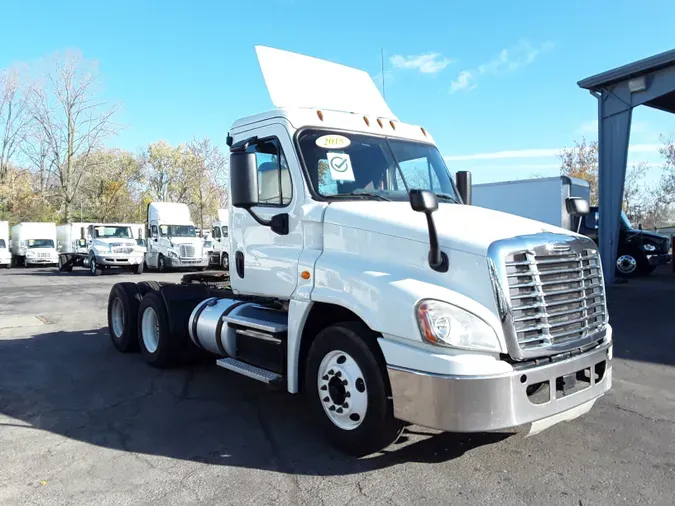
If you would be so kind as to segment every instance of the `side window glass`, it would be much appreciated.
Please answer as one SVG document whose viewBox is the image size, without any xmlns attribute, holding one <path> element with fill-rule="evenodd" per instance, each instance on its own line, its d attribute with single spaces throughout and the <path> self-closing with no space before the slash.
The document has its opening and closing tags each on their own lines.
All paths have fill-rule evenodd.
<svg viewBox="0 0 675 506">
<path fill-rule="evenodd" d="M 261 142 L 249 150 L 256 153 L 256 157 L 258 172 L 258 181 L 259 203 L 262 205 L 273 206 L 284 206 L 290 203 L 292 198 L 292 188 L 289 168 L 283 152 L 277 139 L 271 139 Z"/>
<path fill-rule="evenodd" d="M 155 238 L 157 238 L 158 234 L 157 226 L 155 225 L 153 225 L 152 228 L 152 236 Z"/>
<path fill-rule="evenodd" d="M 215 227 L 212 230 L 212 234 L 214 239 L 219 239 L 220 237 L 220 232 L 219 228 Z"/>
</svg>

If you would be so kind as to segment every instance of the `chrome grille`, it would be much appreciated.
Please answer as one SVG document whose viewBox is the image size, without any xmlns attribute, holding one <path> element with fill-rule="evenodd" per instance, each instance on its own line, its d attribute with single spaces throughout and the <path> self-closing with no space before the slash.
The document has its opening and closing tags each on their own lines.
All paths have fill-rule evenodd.
<svg viewBox="0 0 675 506">
<path fill-rule="evenodd" d="M 183 258 L 195 258 L 196 256 L 196 248 L 192 245 L 181 244 L 179 248 L 180 257 Z"/>
<path fill-rule="evenodd" d="M 125 254 L 129 254 L 133 252 L 133 248 L 131 247 L 115 247 L 117 248 L 113 248 L 113 253 Z"/>
<path fill-rule="evenodd" d="M 51 254 L 48 252 L 37 252 L 37 257 L 40 258 L 50 258 Z"/>
<path fill-rule="evenodd" d="M 524 351 L 549 346 L 557 346 L 582 340 L 600 329 L 607 321 L 604 288 L 598 250 L 588 248 L 575 250 L 568 247 L 556 252 L 541 248 L 524 250 L 509 254 L 505 259 L 506 276 L 514 329 L 519 347 Z"/>
</svg>

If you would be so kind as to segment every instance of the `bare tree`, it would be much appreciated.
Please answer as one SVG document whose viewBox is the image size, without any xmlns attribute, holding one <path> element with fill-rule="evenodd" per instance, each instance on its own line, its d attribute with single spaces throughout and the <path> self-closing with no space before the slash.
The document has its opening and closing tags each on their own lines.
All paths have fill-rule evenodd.
<svg viewBox="0 0 675 506">
<path fill-rule="evenodd" d="M 591 205 L 597 205 L 598 201 L 598 145 L 597 141 L 587 142 L 585 138 L 582 138 L 581 142 L 575 142 L 575 147 L 563 149 L 559 156 L 561 163 L 561 175 L 583 179 L 589 182 L 591 193 Z"/>
<path fill-rule="evenodd" d="M 90 168 L 89 160 L 92 152 L 101 147 L 104 140 L 118 132 L 111 120 L 118 109 L 118 104 L 110 105 L 96 98 L 99 82 L 96 65 L 85 60 L 78 53 L 68 53 L 63 56 L 57 54 L 46 73 L 44 86 L 33 86 L 30 96 L 30 112 L 42 135 L 41 141 L 46 143 L 47 156 L 49 171 L 53 172 L 58 187 L 62 214 L 65 222 L 70 222 L 72 217 L 72 205 L 76 198 L 83 177 Z"/>
<path fill-rule="evenodd" d="M 0 70 L 0 182 L 5 180 L 10 162 L 23 142 L 30 117 L 27 113 L 26 101 L 22 91 L 19 68 L 14 68 Z"/>
<path fill-rule="evenodd" d="M 219 207 L 227 205 L 227 194 L 225 190 L 225 181 L 227 177 L 227 166 L 226 157 L 218 147 L 212 143 L 208 137 L 203 139 L 195 139 L 188 145 L 188 149 L 192 155 L 191 168 L 190 173 L 192 206 L 198 217 L 200 226 L 203 230 L 206 222 L 210 226 L 211 221 L 210 217 L 216 214 Z M 210 218 L 205 222 L 205 214 Z"/>
</svg>

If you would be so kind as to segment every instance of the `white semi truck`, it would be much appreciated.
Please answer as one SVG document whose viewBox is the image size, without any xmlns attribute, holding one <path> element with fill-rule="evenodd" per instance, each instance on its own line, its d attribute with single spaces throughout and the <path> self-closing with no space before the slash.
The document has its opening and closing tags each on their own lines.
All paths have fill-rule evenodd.
<svg viewBox="0 0 675 506">
<path fill-rule="evenodd" d="M 88 269 L 92 275 L 100 275 L 110 268 L 125 268 L 139 275 L 144 271 L 145 247 L 138 244 L 138 238 L 142 238 L 144 226 L 140 224 L 106 223 L 72 223 L 57 226 L 57 241 L 59 254 L 58 263 L 59 270 L 63 272 L 69 272 L 77 265 Z"/>
<path fill-rule="evenodd" d="M 219 266 L 226 270 L 229 269 L 229 213 L 227 209 L 219 209 L 216 220 L 212 224 L 211 236 L 209 240 L 212 246 L 210 253 L 210 264 Z"/>
<path fill-rule="evenodd" d="M 15 225 L 11 229 L 11 242 L 12 264 L 19 266 L 46 265 L 56 265 L 58 262 L 58 255 L 56 249 L 56 227 L 55 223 L 45 222 L 23 222 Z"/>
<path fill-rule="evenodd" d="M 167 202 L 153 202 L 148 205 L 147 218 L 148 235 L 146 259 L 147 266 L 163 272 L 170 268 L 179 268 L 190 267 L 202 270 L 208 267 L 209 261 L 208 253 L 204 247 L 203 239 L 196 236 L 195 227 L 192 221 L 189 208 L 186 204 Z"/>
<path fill-rule="evenodd" d="M 140 349 L 148 364 L 161 368 L 177 365 L 203 353 L 213 356 L 218 366 L 294 393 L 305 392 L 313 415 L 333 444 L 347 452 L 361 456 L 379 450 L 395 440 L 406 423 L 459 432 L 480 432 L 529 425 L 532 435 L 557 422 L 582 416 L 611 385 L 612 330 L 608 320 L 602 271 L 596 246 L 589 239 L 566 229 L 462 203 L 469 190 L 464 177 L 454 182 L 428 130 L 395 118 L 366 72 L 279 50 L 257 47 L 258 57 L 275 109 L 235 121 L 230 132 L 229 245 L 233 256 L 229 289 L 218 286 L 220 278 L 204 273 L 186 274 L 178 284 L 120 283 L 112 287 L 107 308 L 111 342 L 122 353 Z M 259 184 L 260 172 L 268 173 L 270 163 L 279 183 L 264 187 Z"/>
<path fill-rule="evenodd" d="M 9 236 L 9 226 L 7 221 L 0 221 L 0 267 L 11 268 L 12 260 L 11 262 L 12 256 L 9 247 L 10 243 Z"/>
</svg>

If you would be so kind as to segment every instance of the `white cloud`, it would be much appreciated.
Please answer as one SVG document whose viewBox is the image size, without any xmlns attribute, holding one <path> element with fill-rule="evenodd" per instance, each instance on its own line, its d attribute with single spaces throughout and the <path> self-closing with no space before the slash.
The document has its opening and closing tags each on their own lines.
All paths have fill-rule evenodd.
<svg viewBox="0 0 675 506">
<path fill-rule="evenodd" d="M 390 57 L 390 63 L 395 67 L 401 69 L 409 69 L 418 70 L 422 73 L 429 74 L 435 74 L 446 68 L 453 61 L 437 53 L 425 53 L 427 54 L 405 56 L 396 54 Z"/>
<path fill-rule="evenodd" d="M 502 49 L 498 55 L 488 62 L 479 65 L 474 69 L 461 71 L 456 80 L 451 83 L 450 93 L 454 93 L 458 91 L 469 91 L 478 86 L 473 83 L 479 76 L 496 75 L 512 72 L 529 65 L 542 53 L 551 50 L 554 46 L 553 42 L 548 41 L 538 46 L 533 46 L 528 40 L 524 39 L 513 46 L 509 48 Z"/>
<path fill-rule="evenodd" d="M 534 149 L 512 150 L 464 155 L 452 155 L 444 157 L 446 161 L 488 160 L 514 159 L 533 158 L 539 158 L 556 157 L 565 148 L 545 148 L 543 149 Z M 629 153 L 650 153 L 657 152 L 661 146 L 657 144 L 635 144 L 629 146 Z"/>
<path fill-rule="evenodd" d="M 456 80 L 451 82 L 451 93 L 462 90 L 469 91 L 475 88 L 477 86 L 471 82 L 473 75 L 471 71 L 461 71 Z"/>
</svg>

